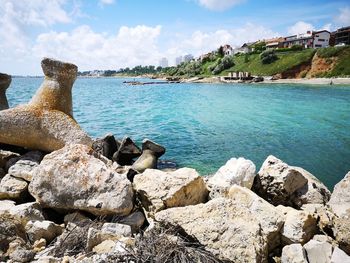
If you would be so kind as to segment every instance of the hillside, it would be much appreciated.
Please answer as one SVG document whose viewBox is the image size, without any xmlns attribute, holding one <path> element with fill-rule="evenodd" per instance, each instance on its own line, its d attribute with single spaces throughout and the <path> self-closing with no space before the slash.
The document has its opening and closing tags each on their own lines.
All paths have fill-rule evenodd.
<svg viewBox="0 0 350 263">
<path fill-rule="evenodd" d="M 202 62 L 196 61 L 184 63 L 176 67 L 168 68 L 163 71 L 166 75 L 184 77 L 204 76 L 203 77 L 219 75 L 223 76 L 227 75 L 229 71 L 240 71 L 249 72 L 254 75 L 265 76 L 276 76 L 282 78 L 298 78 L 329 77 L 350 77 L 350 46 L 344 47 L 332 47 L 317 49 L 313 49 L 295 50 L 291 49 L 277 50 L 273 52 L 274 60 L 266 64 L 262 64 L 261 52 L 257 52 L 248 54 L 237 54 L 233 56 L 223 58 L 216 54 Z"/>
</svg>

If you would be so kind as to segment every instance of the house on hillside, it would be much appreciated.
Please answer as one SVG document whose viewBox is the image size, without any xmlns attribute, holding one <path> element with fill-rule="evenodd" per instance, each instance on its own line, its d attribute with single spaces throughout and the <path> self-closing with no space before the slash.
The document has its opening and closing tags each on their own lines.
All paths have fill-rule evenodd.
<svg viewBox="0 0 350 263">
<path fill-rule="evenodd" d="M 325 30 L 320 30 L 322 31 L 312 31 L 314 32 L 308 31 L 305 33 L 296 35 L 285 37 L 285 41 L 283 41 L 281 47 L 286 48 L 291 48 L 292 46 L 299 45 L 303 47 L 304 48 L 315 48 L 328 47 L 329 45 L 330 38 L 331 34 L 329 31 Z"/>
<path fill-rule="evenodd" d="M 223 50 L 224 56 L 228 56 L 233 54 L 233 48 L 229 45 L 227 44 L 223 46 Z"/>
<path fill-rule="evenodd" d="M 266 44 L 266 48 L 269 49 L 273 49 L 277 48 L 282 47 L 282 44 L 285 40 L 285 38 L 281 37 L 275 37 L 277 38 L 265 39 L 264 41 Z"/>
<path fill-rule="evenodd" d="M 233 54 L 242 53 L 244 54 L 249 53 L 253 51 L 254 51 L 253 45 L 257 42 L 247 42 L 249 43 L 244 43 L 240 48 L 236 48 L 233 50 Z"/>
<path fill-rule="evenodd" d="M 334 44 L 337 45 L 343 44 L 348 45 L 350 45 L 350 26 L 347 27 L 339 28 L 337 31 L 333 32 L 334 38 Z"/>
<path fill-rule="evenodd" d="M 319 48 L 328 47 L 330 42 L 331 34 L 329 31 L 325 30 L 320 30 L 322 31 L 316 31 L 312 32 L 313 38 L 313 48 Z"/>
</svg>

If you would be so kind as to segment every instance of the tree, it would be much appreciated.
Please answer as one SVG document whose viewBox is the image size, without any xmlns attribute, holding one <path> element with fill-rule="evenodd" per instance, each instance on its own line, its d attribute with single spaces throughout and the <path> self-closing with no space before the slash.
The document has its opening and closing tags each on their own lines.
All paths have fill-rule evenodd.
<svg viewBox="0 0 350 263">
<path fill-rule="evenodd" d="M 278 59 L 277 55 L 276 55 L 274 50 L 267 50 L 263 52 L 262 52 L 260 56 L 260 57 L 262 64 L 270 64 L 277 60 Z"/>
</svg>

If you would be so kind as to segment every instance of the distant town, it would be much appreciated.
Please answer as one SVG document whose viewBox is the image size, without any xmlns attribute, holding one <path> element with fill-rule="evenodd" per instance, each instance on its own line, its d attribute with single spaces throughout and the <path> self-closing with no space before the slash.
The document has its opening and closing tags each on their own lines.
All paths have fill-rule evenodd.
<svg viewBox="0 0 350 263">
<path fill-rule="evenodd" d="M 328 30 L 309 31 L 295 35 L 283 37 L 277 37 L 269 39 L 264 39 L 246 43 L 239 47 L 233 47 L 229 44 L 225 44 L 219 48 L 224 56 L 230 56 L 238 54 L 248 54 L 254 51 L 257 46 L 262 46 L 268 50 L 273 50 L 277 49 L 279 50 L 295 48 L 310 49 L 325 48 L 331 46 L 343 46 L 350 45 L 350 26 L 340 28 L 333 32 L 329 32 Z M 127 68 L 116 70 L 98 70 L 79 72 L 79 76 L 99 77 L 102 76 L 112 76 L 118 74 L 153 74 L 159 72 L 163 69 L 169 68 L 169 61 L 166 57 L 162 57 L 159 62 L 158 67 L 150 65 L 151 66 L 137 66 L 133 68 Z M 178 66 L 184 63 L 195 61 L 203 61 L 209 58 L 218 51 L 214 50 L 205 54 L 203 54 L 196 58 L 191 54 L 186 54 L 175 58 L 175 66 Z"/>
</svg>

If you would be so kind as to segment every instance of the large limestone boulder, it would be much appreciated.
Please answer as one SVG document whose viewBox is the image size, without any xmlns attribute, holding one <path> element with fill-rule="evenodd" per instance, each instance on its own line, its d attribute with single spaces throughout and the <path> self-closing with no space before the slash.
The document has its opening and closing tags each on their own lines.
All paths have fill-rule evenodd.
<svg viewBox="0 0 350 263">
<path fill-rule="evenodd" d="M 249 189 L 251 188 L 254 180 L 256 167 L 253 162 L 240 157 L 241 158 L 232 158 L 223 166 L 211 177 L 208 180 L 207 184 L 211 191 L 211 196 L 215 196 L 217 194 L 225 196 L 227 193 L 230 187 L 236 184 L 245 187 Z"/>
<path fill-rule="evenodd" d="M 8 75 L 3 73 L 0 73 L 0 111 L 9 108 L 9 105 L 6 96 L 6 91 L 10 84 L 12 79 L 11 80 L 11 76 Z"/>
<path fill-rule="evenodd" d="M 307 258 L 309 263 L 329 263 L 331 262 L 332 250 L 332 245 L 329 243 L 325 241 L 317 241 L 312 239 L 309 242 L 304 245 L 304 249 L 306 250 Z"/>
<path fill-rule="evenodd" d="M 265 161 L 255 178 L 252 190 L 269 202 L 275 205 L 280 205 L 291 206 L 299 208 L 304 204 L 313 203 L 320 203 L 324 204 L 329 201 L 330 193 L 326 186 L 325 186 L 312 175 L 306 171 L 298 167 L 290 166 L 274 156 L 270 155 Z"/>
<path fill-rule="evenodd" d="M 305 250 L 303 248 L 301 244 L 292 244 L 290 245 L 284 246 L 282 250 L 281 261 L 281 263 L 308 263 Z"/>
<path fill-rule="evenodd" d="M 350 171 L 335 187 L 328 205 L 335 215 L 334 222 L 334 231 L 335 237 L 339 244 L 340 248 L 350 254 L 350 226 L 349 222 L 350 218 Z"/>
<path fill-rule="evenodd" d="M 287 213 L 284 225 L 281 232 L 282 236 L 282 242 L 287 245 L 295 243 L 299 243 L 304 244 L 312 238 L 316 232 L 317 228 L 317 220 L 314 215 L 305 211 L 301 211 L 293 209 Z"/>
<path fill-rule="evenodd" d="M 330 200 L 328 204 L 334 213 L 339 217 L 343 217 L 350 218 L 350 171 L 339 183 L 335 185 L 334 190 L 331 196 Z"/>
<path fill-rule="evenodd" d="M 350 256 L 349 256 L 343 251 L 337 247 L 335 247 L 333 251 L 331 259 L 331 263 L 350 263 Z"/>
<path fill-rule="evenodd" d="M 184 229 L 186 233 L 194 237 L 210 251 L 220 258 L 237 262 L 267 262 L 268 253 L 279 245 L 279 233 L 283 224 L 283 216 L 276 208 L 252 192 L 245 188 L 238 186 L 233 186 L 229 193 L 229 198 L 216 198 L 204 204 L 183 207 L 173 208 L 161 211 L 155 214 L 155 220 L 164 224 L 177 225 Z"/>
<path fill-rule="evenodd" d="M 79 145 L 68 145 L 61 149 L 45 156 L 41 163 L 33 173 L 33 178 L 29 186 L 29 190 L 31 194 L 41 206 L 59 209 L 72 209 L 83 210 L 98 215 L 114 214 L 123 215 L 129 214 L 133 207 L 133 191 L 131 183 L 127 180 L 126 176 L 116 173 L 113 169 L 111 163 L 106 163 L 95 157 L 96 153 L 89 146 Z"/>
<path fill-rule="evenodd" d="M 144 208 L 152 214 L 153 213 L 167 208 L 199 204 L 207 201 L 208 191 L 202 177 L 193 169 L 187 168 L 182 168 L 173 172 L 164 172 L 159 170 L 147 169 L 144 173 L 136 175 L 133 183 L 135 190 L 136 190 Z"/>
<path fill-rule="evenodd" d="M 45 58 L 41 63 L 45 76 L 44 82 L 32 99 L 27 105 L 23 105 L 10 109 L 0 111 L 0 143 L 13 145 L 50 152 L 62 148 L 67 144 L 74 143 L 84 144 L 90 146 L 92 145 L 92 139 L 83 131 L 72 117 L 72 95 L 71 90 L 77 75 L 77 67 L 72 64 L 66 63 L 51 59 Z"/>
</svg>

